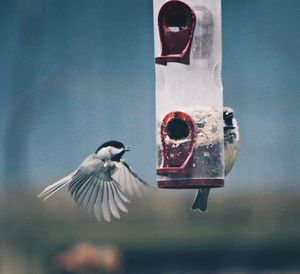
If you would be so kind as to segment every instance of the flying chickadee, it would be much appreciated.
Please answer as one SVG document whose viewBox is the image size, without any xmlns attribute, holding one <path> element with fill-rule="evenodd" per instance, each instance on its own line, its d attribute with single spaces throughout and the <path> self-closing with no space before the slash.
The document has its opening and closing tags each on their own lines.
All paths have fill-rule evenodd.
<svg viewBox="0 0 300 274">
<path fill-rule="evenodd" d="M 228 107 L 224 107 L 223 110 L 224 132 L 224 148 L 225 176 L 230 172 L 235 162 L 237 155 L 239 147 L 240 140 L 238 128 L 236 119 L 234 117 L 234 113 L 232 109 Z M 192 207 L 193 210 L 199 210 L 203 212 L 207 210 L 207 204 L 208 196 L 211 188 L 200 188 L 198 191 L 193 204 Z"/>
<path fill-rule="evenodd" d="M 68 185 L 68 189 L 78 206 L 86 209 L 90 215 L 94 216 L 99 221 L 103 219 L 109 222 L 112 214 L 115 218 L 120 218 L 119 210 L 124 212 L 128 212 L 124 204 L 129 202 L 128 198 L 124 195 L 128 194 L 131 195 L 135 194 L 140 195 L 140 187 L 147 183 L 134 173 L 125 161 L 121 159 L 124 153 L 129 150 L 121 142 L 115 141 L 109 141 L 104 143 L 92 154 L 85 159 L 75 171 L 58 181 L 45 188 L 38 196 L 42 198 L 47 199 L 63 187 Z"/>
</svg>

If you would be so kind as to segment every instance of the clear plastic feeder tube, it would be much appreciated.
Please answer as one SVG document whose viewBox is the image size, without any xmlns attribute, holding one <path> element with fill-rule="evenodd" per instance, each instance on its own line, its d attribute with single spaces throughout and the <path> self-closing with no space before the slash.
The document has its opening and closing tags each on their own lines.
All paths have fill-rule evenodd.
<svg viewBox="0 0 300 274">
<path fill-rule="evenodd" d="M 224 185 L 223 128 L 223 95 L 221 77 L 221 0 L 196 0 L 176 1 L 154 0 L 155 67 L 156 73 L 156 108 L 157 130 L 157 179 L 159 187 L 176 188 L 220 187 Z"/>
</svg>

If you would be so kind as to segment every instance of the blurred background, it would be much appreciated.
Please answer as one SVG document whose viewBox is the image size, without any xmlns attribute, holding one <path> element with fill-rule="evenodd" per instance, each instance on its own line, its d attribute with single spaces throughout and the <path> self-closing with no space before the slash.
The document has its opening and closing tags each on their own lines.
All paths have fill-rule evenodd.
<svg viewBox="0 0 300 274">
<path fill-rule="evenodd" d="M 229 273 L 299 273 L 300 269 L 300 172 L 299 119 L 300 115 L 299 70 L 300 27 L 300 2 L 295 0 L 282 1 L 276 0 L 222 0 L 223 44 L 223 68 L 224 104 L 232 107 L 239 122 L 241 145 L 236 165 L 226 180 L 226 188 L 211 191 L 208 213 L 203 214 L 189 211 L 196 192 L 191 190 L 181 191 L 164 190 L 150 191 L 144 198 L 134 200 L 129 206 L 129 214 L 109 223 L 98 223 L 77 208 L 66 191 L 44 203 L 36 199 L 36 195 L 47 185 L 69 173 L 76 167 L 103 142 L 112 139 L 120 140 L 133 149 L 125 157 L 136 172 L 155 187 L 155 91 L 152 0 L 108 1 L 34 0 L 22 1 L 1 0 L 0 5 L 0 27 L 2 38 L 0 42 L 0 150 L 0 273 Z"/>
</svg>

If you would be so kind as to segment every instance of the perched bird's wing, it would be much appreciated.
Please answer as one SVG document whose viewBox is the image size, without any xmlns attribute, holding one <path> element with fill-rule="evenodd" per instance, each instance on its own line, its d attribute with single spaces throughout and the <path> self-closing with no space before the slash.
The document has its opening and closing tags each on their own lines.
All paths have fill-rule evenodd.
<svg viewBox="0 0 300 274">
<path fill-rule="evenodd" d="M 207 209 L 208 196 L 210 191 L 210 188 L 200 188 L 197 193 L 193 204 L 192 206 L 192 210 L 199 210 L 203 212 L 205 212 Z"/>
<path fill-rule="evenodd" d="M 233 167 L 236 160 L 239 148 L 239 137 L 238 132 L 236 129 L 235 133 L 237 137 L 234 139 L 232 143 L 226 141 L 225 136 L 224 139 L 225 143 L 224 144 L 224 157 L 225 167 L 224 172 L 226 177 L 230 172 Z"/>
<path fill-rule="evenodd" d="M 134 172 L 124 160 L 120 160 L 122 161 L 115 163 L 116 168 L 113 173 L 112 176 L 113 177 L 115 181 L 119 183 L 121 189 L 126 193 L 127 193 L 132 196 L 132 195 L 137 194 L 135 195 L 141 196 L 141 191 L 144 185 L 145 186 L 150 186 Z"/>
<path fill-rule="evenodd" d="M 42 198 L 45 200 L 47 199 L 70 182 L 71 181 L 73 176 L 76 172 L 76 171 L 72 173 L 45 188 L 39 195 L 38 193 L 38 198 Z"/>
</svg>

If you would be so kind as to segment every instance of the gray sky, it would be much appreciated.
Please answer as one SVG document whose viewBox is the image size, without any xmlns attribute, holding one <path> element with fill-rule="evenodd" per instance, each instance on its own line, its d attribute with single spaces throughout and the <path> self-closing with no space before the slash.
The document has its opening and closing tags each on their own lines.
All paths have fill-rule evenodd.
<svg viewBox="0 0 300 274">
<path fill-rule="evenodd" d="M 103 1 L 30 0 L 31 5 L 22 1 L 0 1 L 0 26 L 2 37 L 0 44 L 0 81 L 1 85 L 0 118 L 0 177 L 1 183 L 19 181 L 23 183 L 45 185 L 65 175 L 76 167 L 84 157 L 93 152 L 102 142 L 112 139 L 120 140 L 133 149 L 125 157 L 136 172 L 155 184 L 155 97 L 152 0 Z M 300 95 L 299 91 L 300 1 L 258 0 L 245 1 L 235 0 L 223 0 L 223 68 L 224 104 L 234 108 L 241 132 L 241 147 L 237 163 L 228 179 L 232 190 L 236 186 L 242 189 L 287 185 L 299 189 L 300 146 L 298 142 L 300 134 L 299 120 L 300 114 Z"/>
</svg>

